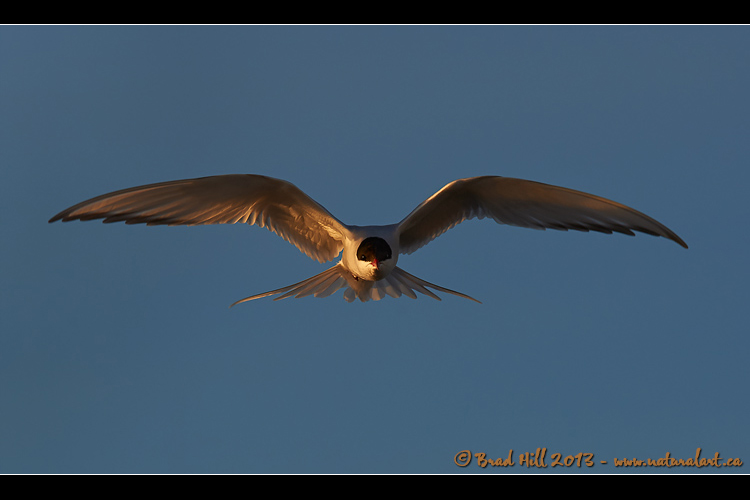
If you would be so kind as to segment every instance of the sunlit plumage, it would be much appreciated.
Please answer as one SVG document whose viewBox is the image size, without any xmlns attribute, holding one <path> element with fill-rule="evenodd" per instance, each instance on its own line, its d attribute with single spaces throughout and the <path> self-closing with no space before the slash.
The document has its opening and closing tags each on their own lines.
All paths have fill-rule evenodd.
<svg viewBox="0 0 750 500">
<path fill-rule="evenodd" d="M 54 216 L 49 222 L 101 219 L 106 223 L 123 221 L 127 224 L 168 225 L 230 224 L 245 223 L 267 228 L 294 245 L 308 256 L 321 262 L 331 261 L 342 253 L 340 262 L 323 272 L 296 284 L 242 299 L 234 304 L 279 294 L 276 299 L 307 296 L 326 297 L 344 287 L 345 300 L 380 300 L 386 295 L 415 297 L 418 292 L 440 300 L 429 288 L 477 301 L 467 295 L 426 282 L 396 267 L 399 255 L 412 253 L 456 225 L 468 219 L 490 217 L 500 224 L 539 229 L 615 232 L 631 235 L 635 231 L 671 239 L 687 249 L 685 242 L 665 226 L 648 216 L 622 204 L 586 193 L 531 181 L 495 176 L 474 177 L 451 182 L 421 204 L 399 223 L 385 226 L 357 226 L 344 224 L 291 183 L 265 176 L 245 174 L 216 176 L 159 183 L 122 190 L 96 197 L 73 206 Z"/>
</svg>

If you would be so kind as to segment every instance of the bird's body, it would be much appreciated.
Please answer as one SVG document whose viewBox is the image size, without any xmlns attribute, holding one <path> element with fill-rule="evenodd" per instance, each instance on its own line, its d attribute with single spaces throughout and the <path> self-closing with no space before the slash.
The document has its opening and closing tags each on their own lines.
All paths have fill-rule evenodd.
<svg viewBox="0 0 750 500">
<path fill-rule="evenodd" d="M 242 222 L 268 228 L 314 259 L 326 263 L 341 254 L 340 263 L 302 282 L 241 300 L 234 304 L 281 293 L 275 300 L 293 296 L 326 297 L 343 287 L 345 300 L 379 300 L 386 295 L 416 297 L 416 291 L 440 300 L 429 288 L 474 300 L 469 296 L 421 280 L 397 267 L 398 255 L 412 253 L 456 225 L 468 219 L 490 217 L 501 224 L 540 229 L 616 232 L 633 235 L 635 231 L 668 238 L 687 248 L 686 244 L 673 232 L 655 220 L 627 206 L 590 194 L 531 181 L 494 176 L 461 179 L 450 183 L 422 203 L 398 224 L 379 226 L 357 226 L 344 224 L 295 186 L 285 181 L 258 175 L 245 174 L 216 176 L 154 184 L 117 191 L 84 201 L 57 214 L 48 222 L 77 220 L 104 219 L 104 223 L 124 221 L 128 224 L 143 223 L 150 225 L 192 225 Z"/>
</svg>

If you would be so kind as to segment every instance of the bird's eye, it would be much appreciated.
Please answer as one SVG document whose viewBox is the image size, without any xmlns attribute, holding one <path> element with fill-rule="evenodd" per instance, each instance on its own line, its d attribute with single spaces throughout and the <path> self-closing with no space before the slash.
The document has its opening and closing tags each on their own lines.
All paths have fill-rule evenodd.
<svg viewBox="0 0 750 500">
<path fill-rule="evenodd" d="M 366 260 L 366 256 L 365 258 L 364 254 L 363 254 L 359 256 L 359 260 L 364 260 L 362 261 Z"/>
</svg>

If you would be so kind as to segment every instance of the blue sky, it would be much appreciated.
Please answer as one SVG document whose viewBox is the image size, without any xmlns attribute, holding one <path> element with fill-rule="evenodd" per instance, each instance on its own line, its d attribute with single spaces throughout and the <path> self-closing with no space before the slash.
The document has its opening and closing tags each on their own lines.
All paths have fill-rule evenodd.
<svg viewBox="0 0 750 500">
<path fill-rule="evenodd" d="M 694 457 L 750 458 L 746 314 L 750 135 L 749 28 L 745 27 L 0 27 L 0 222 L 3 228 L 0 321 L 0 473 L 348 473 L 693 472 L 697 469 L 616 469 L 613 458 Z M 632 206 L 664 223 L 690 245 L 689 251 L 663 238 L 518 229 L 483 220 L 463 223 L 412 255 L 400 257 L 399 266 L 418 277 L 478 298 L 482 305 L 452 296 L 346 304 L 339 293 L 326 299 L 260 300 L 227 309 L 235 300 L 302 280 L 326 268 L 265 229 L 245 226 L 151 227 L 93 222 L 46 223 L 51 216 L 72 204 L 109 191 L 155 182 L 230 173 L 255 173 L 290 180 L 347 224 L 395 223 L 452 179 L 480 175 L 519 177 L 589 192 Z M 567 456 L 594 453 L 592 468 L 527 469 L 517 463 L 520 455 L 540 448 Z M 512 448 L 516 465 L 508 468 L 457 467 L 453 457 L 462 450 L 504 458 Z M 746 472 L 746 467 L 699 472 Z"/>
</svg>

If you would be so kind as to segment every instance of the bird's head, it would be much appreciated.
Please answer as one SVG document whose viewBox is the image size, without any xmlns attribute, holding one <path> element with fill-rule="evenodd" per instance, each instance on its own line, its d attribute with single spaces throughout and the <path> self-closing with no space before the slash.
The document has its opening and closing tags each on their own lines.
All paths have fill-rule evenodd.
<svg viewBox="0 0 750 500">
<path fill-rule="evenodd" d="M 368 237 L 362 241 L 356 252 L 357 266 L 359 276 L 365 279 L 372 280 L 377 280 L 381 279 L 389 274 L 395 266 L 397 259 L 393 259 L 393 254 L 391 248 L 384 239 L 377 237 Z"/>
</svg>

